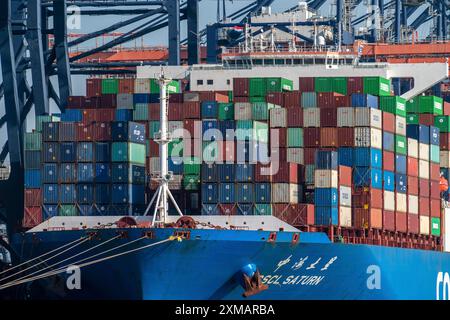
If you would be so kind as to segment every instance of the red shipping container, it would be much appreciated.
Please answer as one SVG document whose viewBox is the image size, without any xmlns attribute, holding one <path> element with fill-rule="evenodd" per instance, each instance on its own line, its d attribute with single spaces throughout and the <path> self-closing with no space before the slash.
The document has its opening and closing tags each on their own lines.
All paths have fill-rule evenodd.
<svg viewBox="0 0 450 320">
<path fill-rule="evenodd" d="M 416 177 L 408 176 L 407 179 L 407 185 L 408 193 L 412 195 L 419 195 L 419 191 L 418 178 Z"/>
<path fill-rule="evenodd" d="M 160 120 L 160 104 L 158 103 L 152 103 L 148 105 L 148 110 L 149 120 L 158 121 Z"/>
<path fill-rule="evenodd" d="M 395 133 L 395 115 L 391 113 L 387 112 L 383 112 L 383 130 L 388 132 Z"/>
<path fill-rule="evenodd" d="M 229 96 L 216 91 L 199 91 L 199 99 L 201 102 L 206 101 L 215 101 L 221 103 L 228 103 L 229 101 Z"/>
<path fill-rule="evenodd" d="M 430 193 L 430 189 L 429 180 L 427 179 L 423 179 L 419 178 L 419 195 L 425 197 L 429 197 Z"/>
<path fill-rule="evenodd" d="M 159 144 L 152 139 L 149 139 L 149 152 L 148 156 L 151 157 L 159 157 Z"/>
<path fill-rule="evenodd" d="M 430 198 L 433 199 L 440 199 L 440 182 L 438 181 L 430 181 L 429 185 L 430 187 Z"/>
<path fill-rule="evenodd" d="M 184 138 L 194 139 L 201 139 L 202 137 L 202 122 L 201 120 L 187 119 L 183 121 L 183 128 L 186 130 Z"/>
<path fill-rule="evenodd" d="M 309 225 L 314 225 L 315 221 L 314 216 L 314 204 L 309 204 L 300 203 L 298 204 L 273 204 L 273 215 L 278 218 L 293 226 L 299 227 Z"/>
<path fill-rule="evenodd" d="M 270 137 L 270 142 L 271 148 L 279 147 L 286 148 L 287 146 L 287 128 L 270 128 L 269 131 Z M 275 138 L 278 136 L 278 139 Z"/>
<path fill-rule="evenodd" d="M 201 139 L 184 139 L 183 142 L 183 156 L 187 157 L 191 156 L 192 157 L 197 157 L 201 158 L 202 156 L 203 148 L 202 143 L 203 143 Z M 219 151 L 219 155 L 222 154 L 220 150 L 220 146 L 218 146 Z"/>
<path fill-rule="evenodd" d="M 315 154 L 317 149 L 315 148 L 304 148 L 304 164 L 306 165 L 310 165 L 315 164 Z"/>
<path fill-rule="evenodd" d="M 286 108 L 301 108 L 301 95 L 299 91 L 294 91 L 290 92 L 284 92 L 283 95 L 283 106 Z"/>
<path fill-rule="evenodd" d="M 237 211 L 237 207 L 236 204 L 219 204 L 218 207 L 220 215 L 236 215 Z"/>
<path fill-rule="evenodd" d="M 395 222 L 396 218 L 395 213 L 396 212 L 384 210 L 382 211 L 383 217 L 383 229 L 390 231 L 395 231 Z"/>
<path fill-rule="evenodd" d="M 255 164 L 255 181 L 258 182 L 272 182 L 273 175 L 271 173 L 271 163 L 267 164 L 263 164 L 259 162 Z"/>
<path fill-rule="evenodd" d="M 297 183 L 298 181 L 298 169 L 297 164 L 293 163 L 284 162 L 280 162 L 278 165 L 278 171 L 274 172 L 273 181 L 273 182 L 282 183 Z"/>
<path fill-rule="evenodd" d="M 432 114 L 419 114 L 419 123 L 423 125 L 432 126 L 434 126 L 434 115 Z"/>
<path fill-rule="evenodd" d="M 72 109 L 81 109 L 84 105 L 85 97 L 81 96 L 70 96 L 69 95 L 67 108 Z"/>
<path fill-rule="evenodd" d="M 271 156 L 270 162 L 273 163 L 277 162 L 282 163 L 287 163 L 287 148 L 271 148 L 270 151 L 270 158 Z"/>
<path fill-rule="evenodd" d="M 322 108 L 320 111 L 320 123 L 322 127 L 337 127 L 337 109 L 335 108 Z"/>
<path fill-rule="evenodd" d="M 304 165 L 298 164 L 298 183 L 300 184 L 304 184 L 306 180 L 306 166 Z"/>
<path fill-rule="evenodd" d="M 361 208 L 383 208 L 383 192 L 381 189 L 359 188 L 354 190 L 354 194 L 352 196 L 352 202 L 354 207 Z"/>
<path fill-rule="evenodd" d="M 321 147 L 337 147 L 338 145 L 338 132 L 337 128 L 333 127 L 335 128 L 329 127 L 331 128 L 321 128 L 320 131 L 320 141 Z"/>
<path fill-rule="evenodd" d="M 111 126 L 110 122 L 98 122 L 94 124 L 94 132 L 93 134 L 94 138 L 92 138 L 96 141 L 110 141 L 111 139 Z"/>
<path fill-rule="evenodd" d="M 32 207 L 25 207 L 24 210 L 24 215 L 22 223 L 23 228 L 32 228 L 43 222 L 42 207 L 38 206 L 34 206 Z"/>
<path fill-rule="evenodd" d="M 417 234 L 419 231 L 419 216 L 415 214 L 407 214 L 407 232 Z"/>
<path fill-rule="evenodd" d="M 321 92 L 317 94 L 317 107 L 322 108 L 336 108 L 336 97 L 341 96 L 343 95 L 333 92 Z"/>
<path fill-rule="evenodd" d="M 118 93 L 133 94 L 134 92 L 134 84 L 135 80 L 133 79 L 119 79 L 118 84 Z"/>
<path fill-rule="evenodd" d="M 344 107 L 350 107 L 351 105 L 350 96 L 338 95 L 339 96 L 335 96 L 335 108 Z"/>
<path fill-rule="evenodd" d="M 77 141 L 93 141 L 94 128 L 94 124 L 90 124 L 78 123 L 76 125 L 76 131 Z"/>
<path fill-rule="evenodd" d="M 299 91 L 302 92 L 314 92 L 315 90 L 315 78 L 313 77 L 300 77 L 299 80 Z"/>
<path fill-rule="evenodd" d="M 340 165 L 338 169 L 338 173 L 339 185 L 346 186 L 352 186 L 352 167 L 351 167 Z"/>
<path fill-rule="evenodd" d="M 450 115 L 450 103 L 445 101 L 443 103 L 443 114 L 446 115 Z"/>
<path fill-rule="evenodd" d="M 353 208 L 352 213 L 352 223 L 353 227 L 360 229 L 368 228 L 369 226 L 369 209 L 357 208 Z"/>
<path fill-rule="evenodd" d="M 410 176 L 418 177 L 418 160 L 417 158 L 407 157 L 407 174 Z M 384 162 L 384 159 L 383 160 Z"/>
<path fill-rule="evenodd" d="M 303 127 L 303 109 L 301 108 L 296 107 L 292 107 L 287 109 L 287 126 L 290 127 Z"/>
<path fill-rule="evenodd" d="M 169 96 L 169 103 L 183 103 L 184 99 L 183 97 L 184 97 L 183 93 L 171 93 Z"/>
<path fill-rule="evenodd" d="M 249 102 L 249 97 L 242 97 L 234 96 L 233 98 L 233 102 L 235 103 L 244 102 Z M 234 93 L 236 93 L 235 91 Z"/>
<path fill-rule="evenodd" d="M 183 104 L 179 103 L 170 103 L 168 106 L 168 120 L 171 121 L 178 121 L 183 120 Z"/>
<path fill-rule="evenodd" d="M 187 102 L 182 104 L 182 117 L 185 119 L 200 119 L 200 103 L 198 102 Z"/>
<path fill-rule="evenodd" d="M 41 189 L 25 189 L 24 194 L 24 204 L 26 207 L 30 207 L 41 206 L 42 204 L 42 193 Z"/>
<path fill-rule="evenodd" d="M 97 98 L 99 99 L 98 106 L 100 108 L 117 108 L 117 98 L 116 94 L 103 94 L 99 97 Z"/>
<path fill-rule="evenodd" d="M 233 81 L 233 91 L 234 97 L 248 97 L 249 93 L 249 79 L 247 78 L 234 78 Z"/>
<path fill-rule="evenodd" d="M 440 149 L 443 150 L 447 151 L 450 150 L 450 133 L 446 133 L 442 132 L 440 134 Z"/>
<path fill-rule="evenodd" d="M 337 128 L 338 134 L 338 146 L 341 147 L 353 147 L 354 143 L 354 128 L 347 128 L 343 127 L 341 128 Z"/>
<path fill-rule="evenodd" d="M 320 143 L 320 128 L 304 128 L 304 146 L 307 147 L 319 147 Z"/>
<path fill-rule="evenodd" d="M 86 80 L 86 95 L 87 97 L 100 96 L 102 91 L 102 79 L 98 78 L 92 78 Z"/>
<path fill-rule="evenodd" d="M 401 212 L 395 212 L 395 227 L 396 231 L 401 232 L 407 232 L 408 228 L 408 218 L 407 220 L 408 215 L 407 213 Z"/>
<path fill-rule="evenodd" d="M 392 171 L 392 172 L 395 171 L 395 156 L 394 152 L 387 151 L 383 151 L 383 170 Z"/>
<path fill-rule="evenodd" d="M 218 141 L 219 155 L 219 160 L 220 162 L 233 163 L 236 161 L 236 157 L 237 153 L 238 152 L 236 143 L 233 141 Z"/>
<path fill-rule="evenodd" d="M 84 99 L 83 106 L 84 109 L 95 109 L 100 108 L 99 102 L 100 104 L 100 98 L 97 96 L 93 97 L 87 97 Z"/>
<path fill-rule="evenodd" d="M 430 199 L 430 216 L 433 217 L 442 218 L 441 211 L 441 200 L 439 199 Z"/>
<path fill-rule="evenodd" d="M 87 125 L 92 123 L 96 121 L 97 111 L 96 109 L 84 109 L 82 112 L 82 122 Z"/>
<path fill-rule="evenodd" d="M 430 214 L 430 198 L 428 197 L 419 196 L 419 215 L 425 216 L 429 216 Z"/>
<path fill-rule="evenodd" d="M 101 122 L 111 122 L 115 120 L 115 109 L 110 109 L 107 108 L 103 109 L 98 109 L 97 112 L 96 117 L 96 121 Z"/>
<path fill-rule="evenodd" d="M 281 92 L 271 92 L 266 95 L 266 102 L 269 103 L 281 106 L 285 106 L 283 104 L 283 93 Z"/>
<path fill-rule="evenodd" d="M 347 82 L 347 95 L 350 95 L 356 93 L 363 93 L 363 78 L 361 77 L 348 77 Z"/>
</svg>

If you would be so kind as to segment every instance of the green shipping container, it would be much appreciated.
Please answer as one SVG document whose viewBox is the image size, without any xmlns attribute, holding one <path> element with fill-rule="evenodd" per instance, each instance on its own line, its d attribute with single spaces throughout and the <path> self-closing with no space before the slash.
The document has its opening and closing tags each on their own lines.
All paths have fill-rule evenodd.
<svg viewBox="0 0 450 320">
<path fill-rule="evenodd" d="M 287 140 L 288 146 L 289 147 L 303 147 L 303 128 L 288 128 L 287 130 L 288 138 L 288 142 Z"/>
<path fill-rule="evenodd" d="M 420 96 L 419 99 L 419 112 L 422 113 L 438 115 L 442 115 L 443 113 L 443 99 L 439 97 L 433 96 Z"/>
<path fill-rule="evenodd" d="M 253 126 L 253 137 L 256 141 L 260 142 L 267 143 L 269 139 L 269 128 L 267 123 L 258 121 L 254 121 Z"/>
<path fill-rule="evenodd" d="M 102 94 L 117 94 L 118 92 L 118 79 L 103 79 L 102 82 Z"/>
<path fill-rule="evenodd" d="M 146 146 L 142 144 L 122 142 L 112 142 L 112 162 L 128 162 L 132 163 L 145 165 L 146 153 Z"/>
<path fill-rule="evenodd" d="M 407 124 L 419 124 L 419 115 L 417 114 L 408 114 L 406 118 Z"/>
<path fill-rule="evenodd" d="M 380 97 L 380 106 L 381 110 L 386 112 L 393 113 L 393 114 L 401 116 L 406 117 L 406 101 L 405 99 L 398 96 L 387 96 L 383 97 Z"/>
<path fill-rule="evenodd" d="M 272 215 L 272 208 L 271 204 L 262 204 L 258 203 L 254 205 L 253 212 L 254 215 Z"/>
<path fill-rule="evenodd" d="M 145 121 L 149 119 L 148 112 L 148 104 L 144 103 L 137 103 L 139 104 L 135 104 L 133 112 L 133 120 L 136 121 Z"/>
<path fill-rule="evenodd" d="M 315 91 L 318 92 L 332 92 L 333 88 L 332 78 L 328 77 L 316 77 L 315 80 Z"/>
<path fill-rule="evenodd" d="M 269 110 L 275 107 L 275 105 L 270 103 L 264 102 L 254 102 L 256 103 L 252 103 L 252 119 L 255 120 L 268 120 L 269 118 Z"/>
<path fill-rule="evenodd" d="M 150 81 L 150 93 L 158 93 L 160 92 L 159 83 L 157 79 L 149 79 Z"/>
<path fill-rule="evenodd" d="M 266 82 L 265 78 L 250 78 L 249 81 L 249 96 L 252 97 L 265 97 L 267 92 L 266 83 Z"/>
<path fill-rule="evenodd" d="M 183 186 L 185 190 L 190 190 L 192 191 L 201 189 L 200 188 L 200 175 L 185 175 L 183 178 Z"/>
<path fill-rule="evenodd" d="M 363 82 L 363 93 L 379 96 L 390 96 L 391 92 L 391 81 L 388 79 L 381 77 L 364 77 Z"/>
<path fill-rule="evenodd" d="M 78 211 L 76 206 L 74 205 L 61 205 L 59 208 L 59 216 L 78 216 Z"/>
<path fill-rule="evenodd" d="M 168 143 L 168 153 L 170 157 L 182 157 L 183 155 L 183 150 L 184 144 L 182 140 L 183 139 L 175 139 Z"/>
<path fill-rule="evenodd" d="M 201 162 L 199 158 L 197 157 L 184 157 L 183 160 L 183 170 L 185 175 L 189 175 L 191 174 L 196 175 L 200 175 L 200 166 Z"/>
<path fill-rule="evenodd" d="M 441 234 L 441 225 L 440 218 L 434 217 L 432 217 L 431 220 L 431 235 L 436 236 L 440 236 Z"/>
<path fill-rule="evenodd" d="M 266 102 L 266 98 L 265 96 L 263 97 L 256 96 L 254 97 L 249 97 L 248 101 L 251 103 L 255 103 Z"/>
<path fill-rule="evenodd" d="M 151 139 L 153 139 L 155 138 L 155 134 L 159 132 L 160 128 L 160 122 L 158 121 L 150 121 L 149 124 L 149 135 Z"/>
<path fill-rule="evenodd" d="M 228 90 L 228 95 L 230 103 L 231 102 L 233 102 L 233 97 L 234 99 L 233 93 L 234 92 L 230 90 L 229 92 Z"/>
<path fill-rule="evenodd" d="M 315 181 L 315 165 L 306 165 L 305 168 L 305 181 L 307 185 L 314 185 Z"/>
<path fill-rule="evenodd" d="M 332 81 L 332 91 L 338 93 L 345 95 L 347 95 L 347 77 L 333 77 L 331 81 Z"/>
<path fill-rule="evenodd" d="M 449 121 L 450 116 L 443 115 L 441 116 L 437 116 L 434 118 L 434 122 L 435 126 L 439 128 L 440 132 L 450 132 L 450 119 Z"/>
<path fill-rule="evenodd" d="M 167 92 L 170 93 L 181 93 L 180 84 L 178 80 L 172 80 L 172 81 L 168 83 L 167 88 Z"/>
<path fill-rule="evenodd" d="M 251 120 L 236 120 L 236 133 L 235 131 L 237 141 L 240 141 L 249 140 L 249 141 L 253 140 L 253 121 Z"/>
<path fill-rule="evenodd" d="M 30 133 L 25 133 L 24 137 L 25 143 L 24 141 L 25 150 L 32 151 L 37 151 L 41 150 L 42 140 L 42 136 L 40 132 L 34 132 Z"/>
<path fill-rule="evenodd" d="M 202 147 L 202 149 L 203 161 L 207 163 L 217 162 L 220 160 L 219 157 L 220 156 L 218 142 L 216 141 L 204 141 Z"/>
<path fill-rule="evenodd" d="M 60 117 L 47 115 L 39 115 L 41 116 L 36 116 L 36 130 L 37 132 L 41 132 L 42 131 L 42 127 L 44 122 L 58 122 L 60 121 Z"/>
<path fill-rule="evenodd" d="M 430 145 L 430 161 L 436 163 L 440 163 L 440 147 L 437 145 Z"/>
<path fill-rule="evenodd" d="M 266 80 L 266 84 L 267 92 L 275 92 L 292 91 L 293 89 L 293 81 L 283 78 L 267 78 Z"/>
<path fill-rule="evenodd" d="M 409 113 L 414 114 L 419 113 L 419 107 L 418 98 L 414 98 L 409 100 L 406 102 L 406 109 L 407 113 Z"/>
<path fill-rule="evenodd" d="M 404 136 L 399 135 L 395 135 L 395 152 L 403 155 L 407 155 L 407 138 Z"/>
<path fill-rule="evenodd" d="M 221 120 L 234 120 L 234 107 L 233 103 L 219 103 L 218 106 L 218 119 Z"/>
</svg>

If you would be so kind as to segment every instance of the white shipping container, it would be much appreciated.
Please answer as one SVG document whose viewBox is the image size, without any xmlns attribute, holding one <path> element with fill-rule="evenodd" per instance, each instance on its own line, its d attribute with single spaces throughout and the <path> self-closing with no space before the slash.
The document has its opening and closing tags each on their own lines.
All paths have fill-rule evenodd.
<svg viewBox="0 0 450 320">
<path fill-rule="evenodd" d="M 408 144 L 407 149 L 408 155 L 409 157 L 418 158 L 418 140 L 410 138 L 408 138 L 407 141 Z"/>
<path fill-rule="evenodd" d="M 354 127 L 354 112 L 355 108 L 349 107 L 341 107 L 337 109 L 337 126 L 340 127 Z"/>
<path fill-rule="evenodd" d="M 117 94 L 117 100 L 116 98 L 117 105 L 117 109 L 133 109 L 133 94 L 129 94 L 123 93 L 121 94 Z"/>
<path fill-rule="evenodd" d="M 395 118 L 395 133 L 404 136 L 406 136 L 406 118 L 401 116 L 396 115 Z"/>
<path fill-rule="evenodd" d="M 138 78 L 139 79 L 135 79 L 134 86 L 134 93 L 146 93 L 146 94 L 150 93 L 150 79 L 146 79 Z"/>
<path fill-rule="evenodd" d="M 445 151 L 441 150 L 440 153 L 440 167 L 443 168 L 450 168 L 450 153 L 449 151 Z"/>
<path fill-rule="evenodd" d="M 183 121 L 168 121 L 168 129 L 170 133 L 174 139 L 182 139 L 183 137 L 183 127 L 184 129 Z"/>
<path fill-rule="evenodd" d="M 427 216 L 419 216 L 419 233 L 422 234 L 426 235 L 430 234 L 430 218 Z"/>
<path fill-rule="evenodd" d="M 183 175 L 173 175 L 171 180 L 169 180 L 168 184 L 169 188 L 174 190 L 178 190 L 182 189 L 182 185 Z"/>
<path fill-rule="evenodd" d="M 185 92 L 183 95 L 183 101 L 186 102 L 199 102 L 200 100 L 200 98 L 199 93 L 195 92 Z"/>
<path fill-rule="evenodd" d="M 386 191 L 385 189 L 383 196 L 383 201 L 384 199 L 383 206 L 384 210 L 391 211 L 395 211 L 395 193 L 392 191 Z"/>
<path fill-rule="evenodd" d="M 283 128 L 287 127 L 287 109 L 285 108 L 273 108 L 269 110 L 270 122 L 270 127 L 277 128 Z"/>
<path fill-rule="evenodd" d="M 418 196 L 414 195 L 408 195 L 408 213 L 411 214 L 418 214 L 419 208 L 419 203 Z"/>
<path fill-rule="evenodd" d="M 306 127 L 320 127 L 320 109 L 318 108 L 306 108 L 304 109 L 303 110 L 303 126 Z"/>
<path fill-rule="evenodd" d="M 339 224 L 342 226 L 347 227 L 351 227 L 352 225 L 352 211 L 350 207 L 339 206 Z"/>
<path fill-rule="evenodd" d="M 235 103 L 235 120 L 251 120 L 252 118 L 252 107 L 251 103 L 245 102 L 239 102 Z"/>
<path fill-rule="evenodd" d="M 352 191 L 351 187 L 344 186 L 340 186 L 339 189 L 339 204 L 342 206 L 351 207 L 352 201 Z"/>
<path fill-rule="evenodd" d="M 279 183 L 276 183 L 272 184 L 272 202 L 275 203 L 298 203 L 299 201 L 299 193 L 298 186 L 297 184 Z"/>
<path fill-rule="evenodd" d="M 318 188 L 337 188 L 338 186 L 338 174 L 337 170 L 315 170 L 315 187 Z"/>
<path fill-rule="evenodd" d="M 304 149 L 302 148 L 287 148 L 287 161 L 290 162 L 304 165 Z"/>
<path fill-rule="evenodd" d="M 430 151 L 429 144 L 419 143 L 419 159 L 429 161 L 430 155 L 429 157 Z"/>
<path fill-rule="evenodd" d="M 396 211 L 401 212 L 407 212 L 407 199 L 406 194 L 400 193 L 396 193 Z"/>
<path fill-rule="evenodd" d="M 429 161 L 419 159 L 419 169 L 418 167 L 419 174 L 419 178 L 425 179 L 429 179 Z"/>
<path fill-rule="evenodd" d="M 365 127 L 355 127 L 354 130 L 354 142 L 355 146 L 360 147 L 373 147 L 378 149 L 382 149 L 382 132 L 380 129 Z"/>
<path fill-rule="evenodd" d="M 367 127 L 371 127 L 375 128 L 382 129 L 382 111 L 378 109 L 368 108 L 355 108 L 354 121 L 355 126 Z"/>
<path fill-rule="evenodd" d="M 160 171 L 160 161 L 159 157 L 151 157 L 150 160 L 149 169 L 151 174 L 153 174 Z"/>
</svg>

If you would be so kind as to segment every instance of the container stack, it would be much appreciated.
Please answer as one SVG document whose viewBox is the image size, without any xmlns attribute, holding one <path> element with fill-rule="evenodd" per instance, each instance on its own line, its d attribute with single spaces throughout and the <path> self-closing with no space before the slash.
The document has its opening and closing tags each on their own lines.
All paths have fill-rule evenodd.
<svg viewBox="0 0 450 320">
<path fill-rule="evenodd" d="M 336 151 L 319 151 L 316 154 L 315 186 L 314 194 L 315 214 L 315 225 L 337 225 L 339 221 L 338 206 L 339 199 L 338 192 L 338 156 Z"/>
</svg>

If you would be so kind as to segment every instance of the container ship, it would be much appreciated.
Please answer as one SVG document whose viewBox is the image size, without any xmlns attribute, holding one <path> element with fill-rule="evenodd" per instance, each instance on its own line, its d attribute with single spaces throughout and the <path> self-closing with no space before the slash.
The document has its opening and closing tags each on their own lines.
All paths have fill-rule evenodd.
<svg viewBox="0 0 450 320">
<path fill-rule="evenodd" d="M 448 63 L 357 63 L 353 55 L 345 53 L 294 53 L 290 52 L 240 54 L 231 52 L 222 55 L 223 64 L 168 67 L 139 66 L 136 78 L 89 78 L 86 82 L 86 96 L 71 96 L 65 113 L 36 117 L 36 129 L 25 134 L 25 210 L 23 226 L 28 231 L 15 234 L 10 243 L 23 258 L 20 264 L 0 272 L 0 292 L 22 287 L 30 298 L 67 299 L 448 299 L 450 282 L 449 221 L 447 181 L 450 167 L 450 104 L 437 96 L 420 94 L 448 76 Z M 394 95 L 393 78 L 414 77 L 414 86 L 401 95 Z"/>
</svg>

